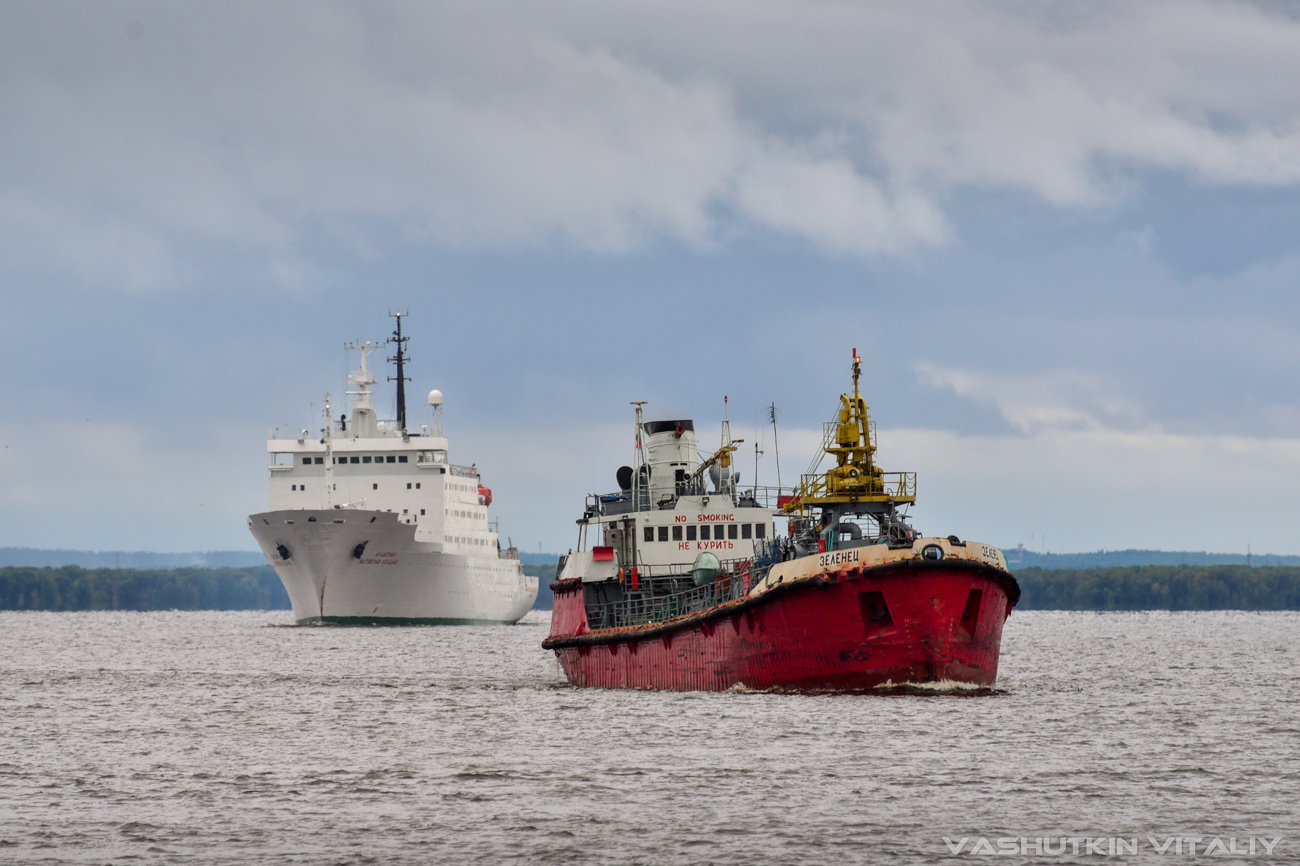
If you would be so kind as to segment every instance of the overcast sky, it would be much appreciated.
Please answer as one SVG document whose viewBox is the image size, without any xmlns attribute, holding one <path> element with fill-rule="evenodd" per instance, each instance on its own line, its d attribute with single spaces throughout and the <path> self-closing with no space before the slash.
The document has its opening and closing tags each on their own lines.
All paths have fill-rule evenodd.
<svg viewBox="0 0 1300 866">
<path fill-rule="evenodd" d="M 802 470 L 846 386 L 852 347 L 865 358 L 864 391 L 880 430 L 882 466 L 920 472 L 916 525 L 923 531 L 1056 551 L 1144 548 L 1300 553 L 1300 333 L 1300 17 L 1294 4 L 1232 2 L 986 3 L 680 2 L 46 3 L 0 6 L 0 355 L 5 369 L 0 435 L 0 546 L 159 550 L 255 549 L 244 516 L 265 507 L 268 428 L 314 426 L 312 402 L 343 390 L 346 340 L 385 338 L 391 309 L 410 310 L 413 393 L 442 388 L 453 460 L 481 467 L 504 532 L 528 550 L 570 548 L 585 490 L 614 487 L 614 469 L 631 458 L 631 400 L 647 400 L 650 417 L 692 417 L 711 448 L 728 394 L 734 431 L 752 448 L 761 407 L 777 404 L 783 480 Z M 769 427 L 759 480 L 776 482 Z"/>
</svg>

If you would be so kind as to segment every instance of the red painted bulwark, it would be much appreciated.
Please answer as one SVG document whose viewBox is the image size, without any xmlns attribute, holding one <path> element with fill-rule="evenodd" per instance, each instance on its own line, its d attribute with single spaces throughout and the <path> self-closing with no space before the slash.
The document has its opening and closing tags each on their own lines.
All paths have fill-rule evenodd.
<svg viewBox="0 0 1300 866">
<path fill-rule="evenodd" d="M 684 622 L 593 632 L 587 626 L 581 583 L 555 592 L 551 633 L 546 644 L 554 649 L 570 682 L 578 686 L 683 690 L 723 690 L 739 685 L 757 689 L 775 688 L 848 691 L 871 689 L 887 682 L 898 684 L 950 681 L 989 686 L 996 680 L 1002 627 L 1013 603 L 1008 597 L 1006 580 L 990 572 L 935 563 L 916 567 L 828 572 L 769 591 L 763 596 L 732 601 Z"/>
</svg>

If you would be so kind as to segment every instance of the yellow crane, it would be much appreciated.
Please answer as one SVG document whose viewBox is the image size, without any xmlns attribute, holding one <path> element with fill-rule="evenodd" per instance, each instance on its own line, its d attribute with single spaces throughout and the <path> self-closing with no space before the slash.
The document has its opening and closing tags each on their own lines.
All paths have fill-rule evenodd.
<svg viewBox="0 0 1300 866">
<path fill-rule="evenodd" d="M 823 425 L 823 452 L 835 456 L 836 465 L 820 475 L 815 472 L 802 475 L 797 495 L 783 505 L 784 510 L 790 514 L 821 506 L 861 506 L 863 512 L 892 511 L 893 506 L 914 503 L 916 496 L 916 472 L 884 472 L 875 464 L 876 440 L 874 423 L 870 420 L 865 402 L 859 391 L 861 359 L 853 349 L 853 395 L 842 394 L 837 419 Z M 853 507 L 835 509 L 853 512 Z"/>
</svg>

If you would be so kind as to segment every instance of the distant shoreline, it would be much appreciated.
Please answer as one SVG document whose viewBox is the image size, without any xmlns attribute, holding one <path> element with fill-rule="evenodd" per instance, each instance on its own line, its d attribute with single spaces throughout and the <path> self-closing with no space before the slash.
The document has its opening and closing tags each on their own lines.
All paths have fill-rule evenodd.
<svg viewBox="0 0 1300 866">
<path fill-rule="evenodd" d="M 137 551 L 94 551 L 13 547 L 0 547 L 0 567 L 11 566 L 56 567 L 75 565 L 84 568 L 166 569 L 183 568 L 246 568 L 263 566 L 268 564 L 260 551 L 215 551 L 168 553 Z M 1042 553 L 1014 546 L 1001 548 L 1012 571 L 1031 568 L 1056 569 L 1081 569 L 1157 565 L 1217 565 L 1300 566 L 1300 556 L 1265 553 L 1260 554 L 1132 549 L 1069 553 Z M 520 552 L 520 558 L 525 566 L 555 566 L 559 554 Z"/>
<path fill-rule="evenodd" d="M 1156 566 L 1078 569 L 1021 569 L 1014 571 L 1023 591 L 1019 610 L 1135 611 L 1140 610 L 1300 610 L 1300 567 L 1225 565 L 1195 566 Z M 270 565 L 243 568 L 127 569 L 64 567 L 0 567 L 0 610 L 82 611 L 87 610 L 288 610 L 290 601 Z M 554 564 L 525 565 L 526 571 L 539 577 L 537 609 L 550 610 L 551 595 L 548 587 L 554 575 Z"/>
</svg>

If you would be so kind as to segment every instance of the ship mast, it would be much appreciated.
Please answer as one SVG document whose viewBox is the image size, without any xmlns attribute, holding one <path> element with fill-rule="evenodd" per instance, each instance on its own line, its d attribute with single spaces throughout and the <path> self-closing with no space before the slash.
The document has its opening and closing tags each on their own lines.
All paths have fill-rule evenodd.
<svg viewBox="0 0 1300 866">
<path fill-rule="evenodd" d="M 644 450 L 644 432 L 643 407 L 647 401 L 630 401 L 635 408 L 635 445 L 633 459 L 632 499 L 634 510 L 640 511 L 640 498 L 642 482 L 643 468 L 646 464 Z"/>
<path fill-rule="evenodd" d="M 397 422 L 403 435 L 407 433 L 405 391 L 404 386 L 406 381 L 410 381 L 404 374 L 404 365 L 406 358 L 404 350 L 404 343 L 409 341 L 410 337 L 403 337 L 401 327 L 401 320 L 403 315 L 409 314 L 399 313 L 389 314 L 396 319 L 396 328 L 389 342 L 396 345 L 396 353 L 394 357 L 388 358 L 389 362 L 395 362 L 397 375 L 388 377 L 388 381 L 396 381 Z"/>
</svg>

